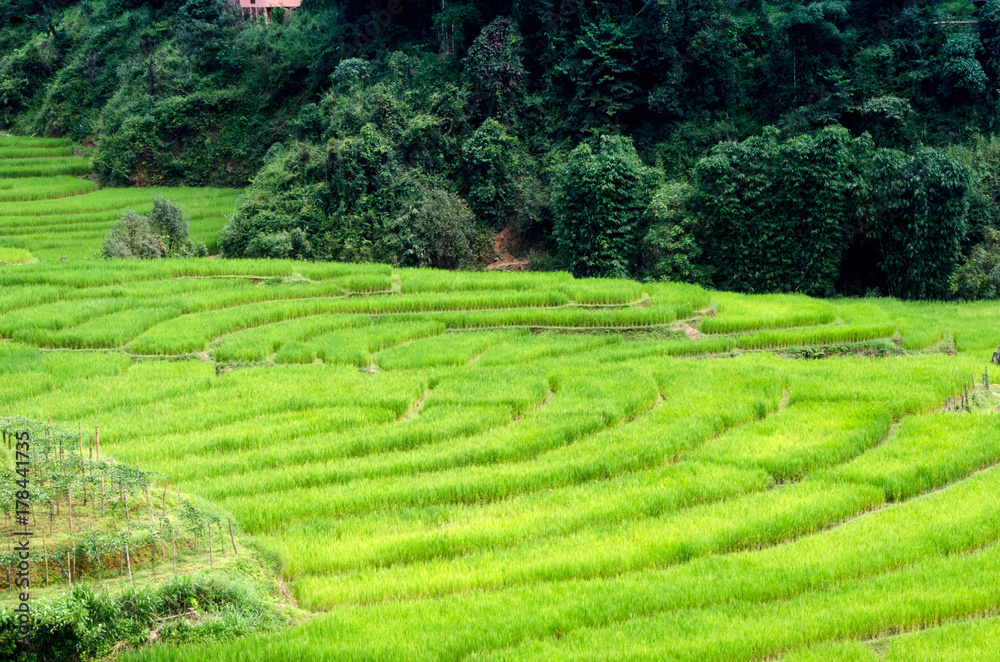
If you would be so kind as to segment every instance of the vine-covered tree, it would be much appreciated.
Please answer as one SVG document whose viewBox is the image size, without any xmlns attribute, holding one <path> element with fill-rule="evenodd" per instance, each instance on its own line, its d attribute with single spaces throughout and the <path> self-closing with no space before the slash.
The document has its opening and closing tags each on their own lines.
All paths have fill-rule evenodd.
<svg viewBox="0 0 1000 662">
<path fill-rule="evenodd" d="M 643 164 L 629 138 L 605 135 L 600 137 L 597 152 L 587 143 L 583 143 L 570 153 L 564 165 L 556 171 L 553 196 L 555 237 L 568 269 L 577 277 L 626 277 L 634 274 L 642 230 L 642 218 L 654 190 L 656 178 L 654 171 Z"/>
<path fill-rule="evenodd" d="M 863 240 L 878 247 L 879 268 L 884 276 L 887 293 L 906 299 L 928 299 L 948 296 L 950 278 L 961 258 L 961 243 L 965 236 L 971 177 L 965 166 L 942 151 L 924 147 L 909 155 L 895 150 L 880 150 L 873 158 L 867 176 L 871 189 L 870 213 L 872 217 Z"/>
<path fill-rule="evenodd" d="M 845 226 L 852 209 L 852 193 L 859 183 L 858 166 L 872 147 L 868 138 L 852 138 L 844 128 L 836 127 L 782 141 L 774 127 L 742 143 L 722 143 L 695 167 L 695 192 L 691 199 L 691 209 L 697 216 L 707 264 L 717 287 L 748 292 L 799 292 L 819 296 L 833 295 L 846 242 Z"/>
</svg>

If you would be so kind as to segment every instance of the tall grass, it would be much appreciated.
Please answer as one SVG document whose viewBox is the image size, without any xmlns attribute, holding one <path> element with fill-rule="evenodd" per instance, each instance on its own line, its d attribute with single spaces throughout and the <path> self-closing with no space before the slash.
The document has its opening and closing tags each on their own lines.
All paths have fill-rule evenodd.
<svg viewBox="0 0 1000 662">
<path fill-rule="evenodd" d="M 90 174 L 92 167 L 91 161 L 84 157 L 59 157 L 53 158 L 37 157 L 35 158 L 8 158 L 0 159 L 0 177 L 33 177 L 63 175 L 75 175 Z"/>
<path fill-rule="evenodd" d="M 11 264 L 15 265 L 29 263 L 33 258 L 29 250 L 18 248 L 14 248 L 0 247 L 0 264 Z"/>
</svg>

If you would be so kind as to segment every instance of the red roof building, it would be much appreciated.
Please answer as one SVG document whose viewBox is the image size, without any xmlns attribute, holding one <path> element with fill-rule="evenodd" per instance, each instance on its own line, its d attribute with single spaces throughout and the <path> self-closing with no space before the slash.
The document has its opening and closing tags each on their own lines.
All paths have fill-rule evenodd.
<svg viewBox="0 0 1000 662">
<path fill-rule="evenodd" d="M 244 15 L 252 18 L 256 18 L 262 15 L 265 17 L 266 22 L 270 22 L 270 9 L 276 7 L 280 7 L 288 9 L 293 9 L 300 6 L 302 0 L 239 0 L 240 8 Z"/>
</svg>

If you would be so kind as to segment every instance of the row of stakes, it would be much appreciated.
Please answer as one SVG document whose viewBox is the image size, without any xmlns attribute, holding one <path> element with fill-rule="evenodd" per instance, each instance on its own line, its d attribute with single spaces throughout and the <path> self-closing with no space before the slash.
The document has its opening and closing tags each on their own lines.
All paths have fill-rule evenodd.
<svg viewBox="0 0 1000 662">
<path fill-rule="evenodd" d="M 98 461 L 101 456 L 99 427 L 95 427 L 95 433 L 90 439 L 89 455 L 92 462 L 94 460 L 95 446 Z M 123 565 L 127 567 L 130 584 L 132 582 L 132 568 L 127 537 L 124 543 Z M 214 567 L 214 558 L 211 522 L 207 522 L 209 565 Z M 73 531 L 72 490 L 67 488 L 68 519 L 70 531 Z M 67 552 L 67 581 L 72 586 L 74 576 L 71 553 Z M 231 518 L 227 518 L 230 538 L 234 554 L 238 555 Z M 127 493 L 123 490 L 119 496 L 124 500 L 127 529 L 131 532 L 128 510 Z M 174 574 L 176 574 L 176 545 L 172 531 L 171 533 L 172 561 Z M 155 516 L 147 485 L 143 485 L 146 498 L 150 508 L 150 515 L 155 526 Z M 105 514 L 104 476 L 101 476 L 101 515 Z M 12 591 L 12 568 L 7 567 L 8 592 Z M 49 586 L 48 559 L 45 559 L 45 585 Z M 80 452 L 83 456 L 83 433 L 81 420 L 80 425 Z M 166 511 L 165 503 L 168 479 L 164 483 L 163 506 L 164 516 Z M 155 578 L 155 547 L 151 556 L 152 570 Z M 11 533 L 7 532 L 8 552 L 12 549 Z M 13 438 L 5 433 L 8 446 L 12 447 Z M 166 560 L 161 537 L 161 560 Z M 43 549 L 46 547 L 44 526 L 42 527 Z M 179 502 L 181 497 L 179 484 L 177 487 L 177 497 Z M 46 431 L 52 425 L 50 417 Z M 60 458 L 62 455 L 62 448 L 60 448 Z M 93 530 L 93 521 L 90 526 Z"/>
<path fill-rule="evenodd" d="M 120 561 L 119 576 L 127 569 L 129 583 L 133 583 L 131 558 L 127 536 L 124 540 L 124 550 L 120 554 Z M 69 585 L 72 586 L 75 577 L 72 559 L 76 555 L 67 550 L 66 569 L 66 574 Z M 214 555 L 212 529 L 211 522 L 207 522 L 209 565 L 214 567 Z M 177 575 L 176 560 L 176 543 L 173 532 L 171 530 L 171 540 L 173 573 Z M 234 554 L 238 555 L 231 519 L 227 517 L 229 528 L 229 533 Z M 8 593 L 12 592 L 13 582 L 13 567 L 7 566 L 7 583 Z M 49 560 L 44 550 L 45 586 L 49 586 Z M 154 579 L 156 576 L 156 566 L 155 543 L 151 542 L 153 552 L 150 558 Z M 160 537 L 160 544 L 161 560 L 165 561 L 164 539 Z M 7 532 L 8 552 L 12 550 L 12 542 L 11 533 Z M 46 546 L 44 528 L 42 530 L 43 550 L 48 547 Z M 154 533 L 162 533 L 158 531 Z"/>
<path fill-rule="evenodd" d="M 945 407 L 945 411 L 964 411 L 969 409 L 970 394 L 974 397 L 977 385 L 976 377 L 972 375 L 971 384 L 966 382 L 962 393 L 956 396 L 949 396 L 946 401 Z M 988 393 L 990 384 L 988 371 L 984 371 L 981 380 L 983 390 Z M 1000 353 L 1000 350 L 993 355 L 995 360 Z"/>
</svg>

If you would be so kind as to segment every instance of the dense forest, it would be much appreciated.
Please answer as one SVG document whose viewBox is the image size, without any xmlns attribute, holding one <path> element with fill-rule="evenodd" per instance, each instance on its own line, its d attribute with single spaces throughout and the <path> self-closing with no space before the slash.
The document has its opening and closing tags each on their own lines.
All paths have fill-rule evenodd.
<svg viewBox="0 0 1000 662">
<path fill-rule="evenodd" d="M 96 170 L 103 184 L 249 186 L 218 242 L 226 257 L 287 257 L 467 268 L 495 260 L 498 247 L 530 258 L 531 269 L 565 268 L 579 276 L 625 276 L 653 280 L 681 280 L 741 291 L 798 291 L 820 296 L 886 294 L 908 298 L 994 298 L 1000 284 L 1000 2 L 790 0 L 776 3 L 753 0 L 514 0 L 476 3 L 451 0 L 306 0 L 298 11 L 274 10 L 270 22 L 249 19 L 223 0 L 0 0 L 0 129 L 22 135 L 67 136 L 94 148 Z"/>
</svg>

